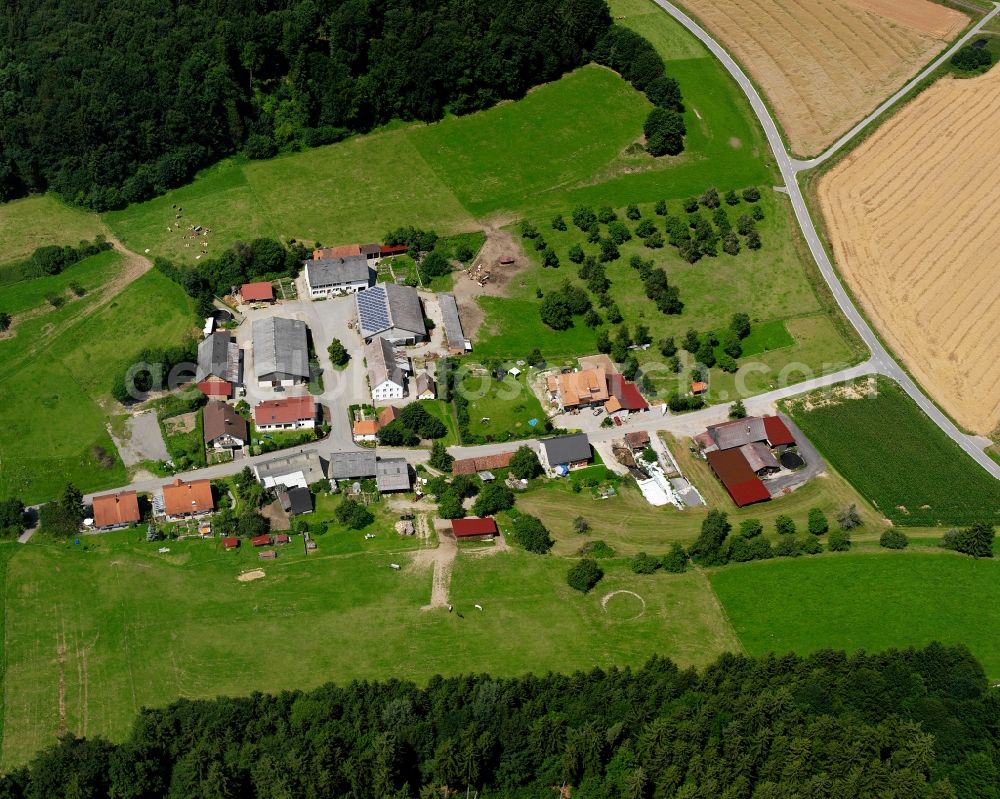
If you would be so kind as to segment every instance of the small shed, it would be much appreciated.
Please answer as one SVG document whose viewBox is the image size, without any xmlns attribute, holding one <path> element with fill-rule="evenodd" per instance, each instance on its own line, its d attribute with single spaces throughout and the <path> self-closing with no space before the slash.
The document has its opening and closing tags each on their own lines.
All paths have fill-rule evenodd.
<svg viewBox="0 0 1000 799">
<path fill-rule="evenodd" d="M 225 537 L 222 542 L 225 550 L 233 550 L 237 549 L 240 545 L 240 540 L 236 537 Z"/>
<path fill-rule="evenodd" d="M 259 559 L 264 560 L 271 560 L 277 558 L 277 552 L 273 550 L 266 550 L 268 551 L 263 551 L 258 554 Z"/>
<path fill-rule="evenodd" d="M 691 391 L 692 395 L 697 396 L 702 395 L 707 392 L 708 388 L 708 384 L 703 381 L 696 381 L 691 384 Z"/>
<path fill-rule="evenodd" d="M 271 536 L 266 534 L 254 537 L 251 542 L 253 547 L 267 546 L 271 544 Z"/>
<path fill-rule="evenodd" d="M 495 519 L 488 517 L 478 518 L 473 516 L 472 518 L 456 519 L 452 521 L 452 530 L 456 539 L 465 540 L 494 538 L 499 532 Z"/>
<path fill-rule="evenodd" d="M 282 533 L 277 535 L 275 539 L 275 543 L 280 545 L 284 544 L 288 544 L 290 541 L 290 535 Z"/>
</svg>

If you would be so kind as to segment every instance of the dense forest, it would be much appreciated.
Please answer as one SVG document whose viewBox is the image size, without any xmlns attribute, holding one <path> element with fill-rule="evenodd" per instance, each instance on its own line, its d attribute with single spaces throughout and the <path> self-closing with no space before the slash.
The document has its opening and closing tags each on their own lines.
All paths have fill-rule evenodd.
<svg viewBox="0 0 1000 799">
<path fill-rule="evenodd" d="M 164 709 L 143 710 L 122 744 L 66 736 L 0 781 L 0 797 L 199 797 L 374 797 L 392 799 L 463 796 L 598 799 L 775 799 L 797 797 L 933 799 L 997 797 L 999 703 L 976 660 L 963 648 L 933 644 L 924 649 L 852 655 L 825 650 L 805 658 L 792 655 L 758 658 L 727 654 L 699 674 L 657 657 L 638 669 L 500 679 L 483 675 L 431 680 L 425 688 L 399 681 L 328 685 L 313 691 L 176 703 Z"/>
<path fill-rule="evenodd" d="M 592 59 L 626 62 L 637 46 L 627 33 L 605 40 L 612 26 L 605 0 L 353 0 L 193 0 L 183 3 L 148 0 L 114 0 L 104 3 L 70 0 L 0 3 L 0 201 L 51 188 L 68 201 L 103 210 L 142 200 L 187 181 L 197 169 L 238 150 L 253 158 L 336 141 L 353 131 L 367 131 L 394 118 L 434 121 L 448 112 L 467 113 L 515 97 Z M 630 80 L 668 108 L 680 103 L 673 83 L 650 84 L 663 73 L 662 61 L 647 54 Z"/>
</svg>

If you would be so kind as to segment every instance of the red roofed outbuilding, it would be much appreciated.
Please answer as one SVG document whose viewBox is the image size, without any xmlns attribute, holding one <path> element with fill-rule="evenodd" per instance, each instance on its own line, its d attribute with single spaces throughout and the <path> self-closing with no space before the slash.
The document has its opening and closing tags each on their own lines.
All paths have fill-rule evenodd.
<svg viewBox="0 0 1000 799">
<path fill-rule="evenodd" d="M 240 295 L 244 303 L 255 302 L 274 302 L 274 296 L 272 283 L 267 281 L 246 283 L 241 286 Z"/>
<path fill-rule="evenodd" d="M 770 500 L 770 494 L 764 484 L 756 475 L 740 449 L 710 451 L 706 457 L 711 468 L 723 484 L 735 504 L 739 507 Z"/>
<path fill-rule="evenodd" d="M 489 517 L 478 518 L 473 516 L 472 518 L 456 519 L 452 521 L 452 528 L 454 536 L 459 539 L 482 537 L 493 537 L 498 535 L 499 531 L 494 519 Z"/>
<path fill-rule="evenodd" d="M 763 421 L 768 445 L 772 448 L 795 445 L 795 441 L 794 437 L 782 419 L 777 416 L 764 416 Z"/>
<path fill-rule="evenodd" d="M 222 541 L 225 550 L 233 550 L 238 548 L 240 544 L 240 540 L 236 537 L 225 537 Z"/>
<path fill-rule="evenodd" d="M 271 544 L 271 538 L 269 534 L 265 534 L 254 537 L 251 541 L 253 547 L 257 547 L 262 546 L 266 546 Z"/>
</svg>

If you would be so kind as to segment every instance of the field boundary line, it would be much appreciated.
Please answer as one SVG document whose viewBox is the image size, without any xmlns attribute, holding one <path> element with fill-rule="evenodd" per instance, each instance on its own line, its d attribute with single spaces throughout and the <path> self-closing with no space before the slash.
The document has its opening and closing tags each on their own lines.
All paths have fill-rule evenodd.
<svg viewBox="0 0 1000 799">
<path fill-rule="evenodd" d="M 704 583 L 708 590 L 713 602 L 725 624 L 732 633 L 739 646 L 740 652 L 745 655 L 749 653 L 742 639 L 738 633 L 725 607 L 717 595 L 705 570 L 697 566 L 693 566 L 692 571 L 697 574 Z"/>
</svg>

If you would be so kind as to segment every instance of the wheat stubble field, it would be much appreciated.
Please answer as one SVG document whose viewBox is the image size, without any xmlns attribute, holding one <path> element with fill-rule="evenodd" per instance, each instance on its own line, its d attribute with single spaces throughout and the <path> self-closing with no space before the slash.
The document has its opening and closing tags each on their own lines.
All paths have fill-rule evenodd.
<svg viewBox="0 0 1000 799">
<path fill-rule="evenodd" d="M 1000 218 L 995 210 L 1000 198 L 1000 162 L 997 157 L 1000 134 L 1000 68 L 972 80 L 942 79 L 907 106 L 820 181 L 818 195 L 838 266 L 878 329 L 932 396 L 963 426 L 980 434 L 989 434 L 1000 426 L 1000 339 L 996 334 L 1000 313 Z"/>
<path fill-rule="evenodd" d="M 803 156 L 818 154 L 889 95 L 899 88 L 966 26 L 969 21 L 965 14 L 926 0 L 685 0 L 685 4 L 741 61 L 770 100 L 794 152 Z"/>
</svg>

